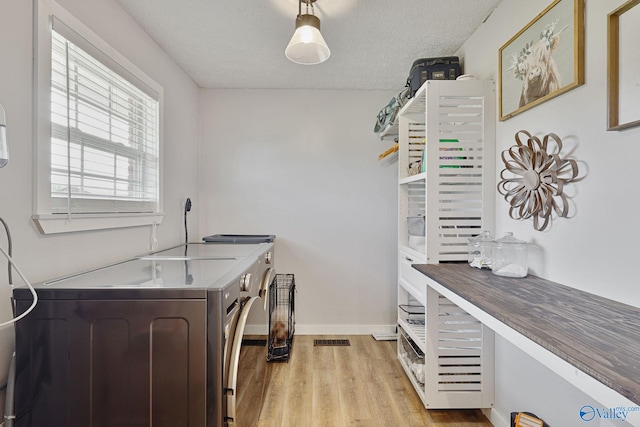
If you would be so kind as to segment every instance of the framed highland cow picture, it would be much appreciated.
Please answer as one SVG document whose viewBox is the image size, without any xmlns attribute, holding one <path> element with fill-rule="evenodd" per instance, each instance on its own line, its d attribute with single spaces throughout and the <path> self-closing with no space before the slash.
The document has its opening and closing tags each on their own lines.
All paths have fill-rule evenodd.
<svg viewBox="0 0 640 427">
<path fill-rule="evenodd" d="M 503 121 L 547 101 L 576 87 L 584 84 L 584 0 L 556 0 L 499 49 L 499 120 Z"/>
</svg>

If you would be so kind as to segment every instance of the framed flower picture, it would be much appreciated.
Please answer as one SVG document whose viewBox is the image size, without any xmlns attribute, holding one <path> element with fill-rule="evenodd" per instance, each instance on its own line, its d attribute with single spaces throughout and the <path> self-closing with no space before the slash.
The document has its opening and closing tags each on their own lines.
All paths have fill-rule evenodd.
<svg viewBox="0 0 640 427">
<path fill-rule="evenodd" d="M 583 84 L 584 84 L 584 0 L 556 0 L 499 49 L 499 120 L 503 121 L 523 112 Z"/>
</svg>

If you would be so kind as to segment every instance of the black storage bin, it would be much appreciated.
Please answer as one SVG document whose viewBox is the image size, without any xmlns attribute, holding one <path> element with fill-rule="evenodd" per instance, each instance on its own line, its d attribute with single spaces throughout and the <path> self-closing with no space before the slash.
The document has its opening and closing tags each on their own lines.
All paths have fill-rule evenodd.
<svg viewBox="0 0 640 427">
<path fill-rule="evenodd" d="M 427 58 L 422 58 L 414 61 L 410 71 L 406 86 L 410 87 L 409 98 L 413 97 L 415 93 L 422 85 L 427 80 L 454 80 L 461 75 L 461 69 L 459 57 L 454 56 L 449 57 Z"/>
<path fill-rule="evenodd" d="M 267 361 L 285 361 L 289 360 L 290 354 L 295 328 L 295 313 L 294 309 L 295 279 L 293 274 L 276 274 L 269 288 L 269 333 Z"/>
</svg>

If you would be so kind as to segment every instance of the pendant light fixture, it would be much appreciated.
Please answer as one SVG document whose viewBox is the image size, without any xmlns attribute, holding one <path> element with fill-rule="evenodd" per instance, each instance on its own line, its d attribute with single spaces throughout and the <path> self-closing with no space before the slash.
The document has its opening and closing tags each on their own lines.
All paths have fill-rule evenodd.
<svg viewBox="0 0 640 427">
<path fill-rule="evenodd" d="M 320 19 L 314 15 L 313 3 L 317 0 L 299 0 L 299 12 L 296 19 L 296 29 L 284 53 L 288 59 L 296 63 L 306 65 L 313 65 L 321 63 L 327 60 L 330 55 L 330 50 L 320 32 Z M 302 5 L 304 2 L 306 9 L 305 14 L 302 14 Z"/>
<path fill-rule="evenodd" d="M 4 108 L 0 104 L 0 168 L 5 167 L 9 159 L 7 142 L 6 137 L 6 118 Z"/>
</svg>

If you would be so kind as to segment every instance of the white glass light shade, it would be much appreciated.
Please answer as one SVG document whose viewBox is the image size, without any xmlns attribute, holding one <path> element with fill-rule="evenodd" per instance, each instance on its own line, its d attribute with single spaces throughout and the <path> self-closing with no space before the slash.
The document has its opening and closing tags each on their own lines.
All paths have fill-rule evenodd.
<svg viewBox="0 0 640 427">
<path fill-rule="evenodd" d="M 330 55 L 330 50 L 319 30 L 320 22 L 318 18 L 313 15 L 305 14 L 298 17 L 296 21 L 296 29 L 284 53 L 288 59 L 296 63 L 306 65 L 312 65 L 321 63 L 327 60 Z"/>
</svg>

